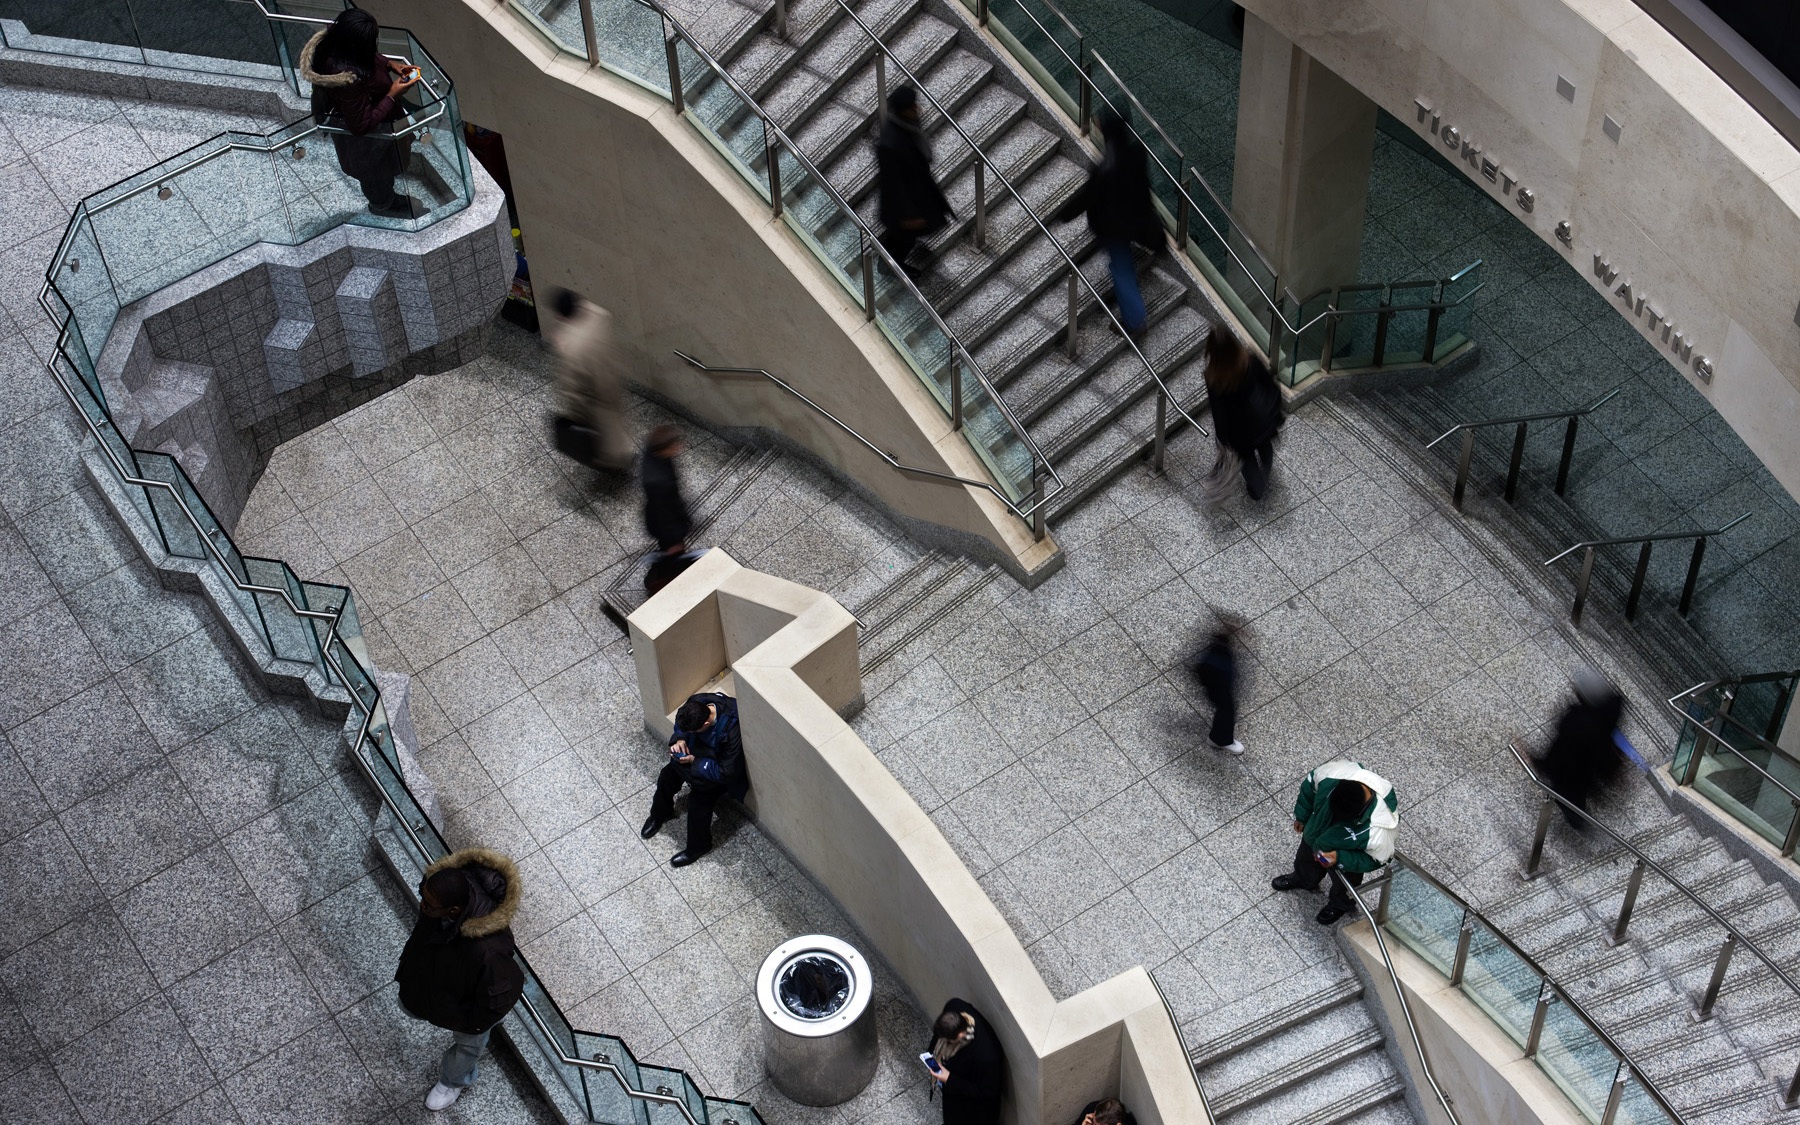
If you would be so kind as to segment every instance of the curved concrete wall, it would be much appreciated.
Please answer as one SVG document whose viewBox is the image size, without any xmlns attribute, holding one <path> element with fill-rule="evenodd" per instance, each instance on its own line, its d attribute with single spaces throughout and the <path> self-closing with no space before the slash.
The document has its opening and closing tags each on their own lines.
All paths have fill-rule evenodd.
<svg viewBox="0 0 1800 1125">
<path fill-rule="evenodd" d="M 1800 271 L 1800 154 L 1705 65 L 1630 0 L 1243 0 L 1244 6 L 1429 140 L 1587 278 L 1704 394 L 1791 493 L 1800 498 Z"/>
<path fill-rule="evenodd" d="M 381 0 L 370 7 L 384 23 L 428 29 L 434 55 L 456 79 L 463 118 L 502 133 L 536 288 L 574 288 L 612 310 L 632 363 L 631 378 L 713 424 L 774 430 L 848 476 L 908 525 L 944 528 L 949 546 L 984 553 L 1022 576 L 1059 563 L 1052 541 L 1033 541 L 1027 527 L 986 491 L 902 476 L 801 403 L 762 380 L 722 379 L 693 370 L 673 356 L 677 348 L 715 366 L 767 367 L 909 465 L 976 479 L 990 479 L 984 465 L 884 337 L 808 250 L 693 125 L 677 117 L 666 99 L 557 50 L 504 5 L 481 0 Z"/>
</svg>

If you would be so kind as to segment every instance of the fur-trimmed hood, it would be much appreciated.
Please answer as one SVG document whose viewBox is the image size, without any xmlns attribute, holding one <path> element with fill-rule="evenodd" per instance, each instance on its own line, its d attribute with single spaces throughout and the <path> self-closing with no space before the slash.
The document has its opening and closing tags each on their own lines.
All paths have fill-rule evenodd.
<svg viewBox="0 0 1800 1125">
<path fill-rule="evenodd" d="M 301 77 L 313 85 L 329 87 L 350 86 L 360 81 L 364 76 L 353 68 L 338 72 L 323 73 L 316 70 L 313 65 L 316 50 L 326 35 L 327 30 L 321 30 L 309 39 L 302 50 L 299 60 L 298 67 Z"/>
<path fill-rule="evenodd" d="M 470 938 L 485 937 L 510 927 L 517 912 L 522 893 L 522 885 L 516 864 L 504 854 L 487 848 L 471 847 L 455 851 L 427 867 L 424 878 L 429 878 L 439 871 L 451 868 L 483 868 L 485 872 L 472 872 L 482 883 L 492 885 L 494 875 L 502 885 L 497 904 L 490 909 L 463 919 L 459 929 L 460 935 Z"/>
</svg>

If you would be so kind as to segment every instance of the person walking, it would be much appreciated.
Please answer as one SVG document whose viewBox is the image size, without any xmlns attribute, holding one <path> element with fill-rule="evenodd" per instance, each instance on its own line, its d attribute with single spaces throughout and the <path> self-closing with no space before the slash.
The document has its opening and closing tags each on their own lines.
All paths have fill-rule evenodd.
<svg viewBox="0 0 1800 1125">
<path fill-rule="evenodd" d="M 1263 499 L 1272 469 L 1274 441 L 1284 421 L 1279 390 L 1267 366 L 1221 324 L 1214 324 L 1206 337 L 1204 376 L 1217 440 L 1222 454 L 1215 470 L 1215 481 L 1228 471 L 1233 457 L 1241 463 L 1244 482 L 1251 500 Z"/>
<path fill-rule="evenodd" d="M 1126 118 L 1109 107 L 1102 111 L 1100 123 L 1104 144 L 1101 161 L 1092 167 L 1083 186 L 1054 216 L 1064 223 L 1086 213 L 1090 229 L 1108 255 L 1115 300 L 1123 328 L 1133 339 L 1140 340 L 1147 327 L 1147 312 L 1138 281 L 1132 243 L 1137 243 L 1156 250 L 1164 245 L 1164 230 L 1152 202 L 1146 150 Z"/>
<path fill-rule="evenodd" d="M 493 1029 L 521 997 L 525 978 L 514 958 L 516 947 L 510 927 L 521 901 L 522 888 L 517 867 L 508 857 L 489 849 L 468 847 L 430 864 L 421 883 L 419 917 L 402 951 L 394 979 L 399 985 L 399 1003 L 411 1016 L 452 1032 L 453 1042 L 441 1058 L 438 1081 L 427 1094 L 424 1106 L 433 1112 L 449 1108 L 477 1078 L 477 1065 Z"/>
<path fill-rule="evenodd" d="M 550 306 L 555 316 L 550 334 L 550 344 L 558 360 L 556 388 L 559 436 L 566 431 L 586 431 L 577 459 L 599 471 L 616 472 L 628 470 L 635 450 L 625 424 L 623 376 L 613 340 L 611 317 L 606 310 L 566 289 L 558 289 L 551 295 Z"/>
<path fill-rule="evenodd" d="M 1581 833 L 1588 829 L 1588 821 L 1584 815 L 1589 799 L 1617 778 L 1626 761 L 1615 738 L 1624 703 L 1621 693 L 1602 674 L 1591 668 L 1583 668 L 1574 679 L 1575 699 L 1559 718 L 1553 740 L 1543 755 L 1533 757 L 1535 767 L 1548 785 L 1573 806 L 1561 808 L 1569 825 Z"/>
<path fill-rule="evenodd" d="M 681 572 L 692 559 L 687 552 L 687 538 L 694 525 L 684 497 L 675 460 L 685 449 L 680 431 L 676 426 L 664 424 L 654 427 L 648 435 L 640 466 L 640 480 L 644 495 L 644 519 L 646 531 L 656 543 L 658 553 L 646 571 L 645 584 L 647 592 L 654 594 Z"/>
<path fill-rule="evenodd" d="M 1214 712 L 1207 740 L 1214 749 L 1234 755 L 1243 755 L 1244 745 L 1235 738 L 1238 673 L 1236 636 L 1242 625 L 1220 613 L 1218 621 L 1205 646 L 1194 661 L 1192 671 Z"/>
<path fill-rule="evenodd" d="M 959 998 L 951 998 L 933 1025 L 930 1052 L 938 1064 L 935 1081 L 942 1091 L 943 1125 L 998 1125 L 1004 1084 L 1004 1052 L 991 1026 L 973 1005 Z"/>
<path fill-rule="evenodd" d="M 876 144 L 879 219 L 884 229 L 878 240 L 892 258 L 910 277 L 917 278 L 923 273 L 907 261 L 919 242 L 942 229 L 953 209 L 931 173 L 932 146 L 921 129 L 917 92 L 908 84 L 889 93 L 887 114 Z"/>
<path fill-rule="evenodd" d="M 395 180 L 410 159 L 410 147 L 389 135 L 388 123 L 409 112 L 401 96 L 421 79 L 419 70 L 391 60 L 377 51 L 379 28 L 375 18 L 366 11 L 353 8 L 340 12 L 331 25 L 313 36 L 302 49 L 298 67 L 301 77 L 312 84 L 311 107 L 315 123 L 329 123 L 347 130 L 350 135 L 335 134 L 331 137 L 343 173 L 357 180 L 373 215 L 411 220 L 424 215 L 427 209 L 411 196 L 395 192 Z"/>
<path fill-rule="evenodd" d="M 689 788 L 686 845 L 669 860 L 674 869 L 688 866 L 712 848 L 711 823 L 718 800 L 726 796 L 742 802 L 750 785 L 742 748 L 736 700 L 722 693 L 702 693 L 691 696 L 677 711 L 668 746 L 669 760 L 658 774 L 650 813 L 641 830 L 642 839 L 651 839 L 675 814 L 673 800 L 685 783 Z"/>
<path fill-rule="evenodd" d="M 1392 856 L 1397 838 L 1397 795 L 1391 783 L 1354 761 L 1339 759 L 1322 764 L 1302 779 L 1295 805 L 1293 828 L 1300 836 L 1291 873 L 1276 876 L 1271 884 L 1276 891 L 1313 890 L 1336 869 L 1352 887 L 1361 884 L 1364 874 L 1382 867 Z M 1342 884 L 1333 877 L 1327 903 L 1315 917 L 1321 925 L 1333 924 L 1352 908 L 1350 897 Z"/>
</svg>

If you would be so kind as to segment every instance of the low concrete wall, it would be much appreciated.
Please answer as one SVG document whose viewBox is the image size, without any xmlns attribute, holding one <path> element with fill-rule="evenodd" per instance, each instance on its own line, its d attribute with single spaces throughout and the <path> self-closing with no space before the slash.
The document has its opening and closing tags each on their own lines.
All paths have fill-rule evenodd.
<svg viewBox="0 0 1800 1125">
<path fill-rule="evenodd" d="M 936 826 L 840 716 L 861 702 L 855 619 L 828 595 L 743 567 L 716 548 L 629 618 L 646 726 L 666 737 L 675 706 L 728 668 L 735 683 L 746 755 L 755 781 L 749 802 L 759 824 L 833 897 L 901 978 L 922 1009 L 932 1013 L 953 994 L 968 998 L 990 1018 L 1004 1044 L 1011 1074 L 1006 1119 L 1012 1125 L 1063 1125 L 1088 1100 L 1113 1093 L 1125 1100 L 1143 1125 L 1198 1125 L 1209 1121 L 1171 1019 L 1146 971 L 1136 967 L 1061 1003 L 1054 999 L 1019 940 Z"/>
<path fill-rule="evenodd" d="M 1433 1062 L 1433 1073 L 1466 1125 L 1586 1125 L 1586 1119 L 1534 1062 L 1523 1057 L 1520 1047 L 1487 1015 L 1431 965 L 1396 942 L 1387 945 L 1422 1041 Z M 1352 962 L 1370 992 L 1379 999 L 1390 1044 L 1396 1044 L 1410 1087 L 1418 1095 L 1407 1100 L 1432 1125 L 1450 1125 L 1449 1119 L 1430 1092 L 1420 1060 L 1407 1032 L 1394 988 L 1367 920 L 1341 928 L 1340 943 L 1352 953 Z"/>
</svg>

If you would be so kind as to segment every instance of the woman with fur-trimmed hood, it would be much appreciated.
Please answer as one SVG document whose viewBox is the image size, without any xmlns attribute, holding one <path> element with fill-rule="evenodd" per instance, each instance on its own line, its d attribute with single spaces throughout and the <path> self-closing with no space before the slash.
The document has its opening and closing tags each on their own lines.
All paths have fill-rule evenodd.
<svg viewBox="0 0 1800 1125">
<path fill-rule="evenodd" d="M 434 1112 L 450 1106 L 477 1077 L 477 1064 L 494 1026 L 502 1020 L 522 995 L 524 976 L 514 957 L 516 948 L 510 926 L 519 906 L 522 890 L 517 867 L 508 857 L 487 848 L 468 848 L 452 853 L 428 867 L 420 887 L 420 916 L 402 952 L 395 978 L 402 1007 L 412 1016 L 452 1032 L 455 1040 L 442 1059 L 439 1081 L 426 1096 L 426 1107 Z"/>
<path fill-rule="evenodd" d="M 388 135 L 387 123 L 408 112 L 401 95 L 421 79 L 418 69 L 405 67 L 377 51 L 379 28 L 373 16 L 359 8 L 342 12 L 329 27 L 313 36 L 304 47 L 299 60 L 300 76 L 312 85 L 311 106 L 314 119 L 346 130 L 352 135 L 333 134 L 332 139 L 343 172 L 358 181 L 374 215 L 412 220 L 424 214 L 425 209 L 415 198 L 395 192 L 394 180 L 403 170 L 410 150 Z"/>
</svg>

